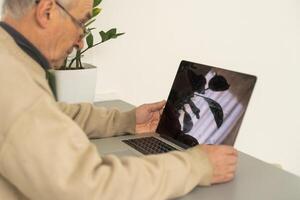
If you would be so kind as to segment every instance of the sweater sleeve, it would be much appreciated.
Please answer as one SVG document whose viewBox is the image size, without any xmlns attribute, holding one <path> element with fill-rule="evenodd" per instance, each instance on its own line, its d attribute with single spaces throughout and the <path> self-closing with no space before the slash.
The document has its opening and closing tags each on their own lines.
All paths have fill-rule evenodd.
<svg viewBox="0 0 300 200">
<path fill-rule="evenodd" d="M 196 185 L 210 185 L 212 173 L 212 167 L 205 153 L 198 147 L 182 152 L 176 151 L 164 154 L 138 157 L 126 157 L 120 158 L 113 155 L 99 156 L 96 147 L 90 143 L 84 132 L 70 118 L 63 114 L 49 98 L 42 96 L 25 112 L 18 117 L 6 134 L 6 139 L 0 150 L 0 173 L 23 194 L 30 199 L 57 200 L 85 200 L 108 199 L 137 200 L 154 200 L 174 198 L 185 194 L 192 190 Z"/>
<path fill-rule="evenodd" d="M 108 137 L 120 135 L 125 133 L 135 133 L 135 109 L 127 112 L 121 112 L 116 109 L 109 109 L 102 107 L 97 107 L 92 105 L 88 103 L 74 104 L 70 104 L 59 102 L 57 104 L 61 111 L 63 112 L 78 124 L 83 130 L 89 138 L 95 138 Z"/>
</svg>

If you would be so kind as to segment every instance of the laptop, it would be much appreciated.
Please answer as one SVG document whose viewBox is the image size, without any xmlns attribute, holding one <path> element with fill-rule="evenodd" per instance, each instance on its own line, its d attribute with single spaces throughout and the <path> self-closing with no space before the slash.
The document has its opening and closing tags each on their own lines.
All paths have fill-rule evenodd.
<svg viewBox="0 0 300 200">
<path fill-rule="evenodd" d="M 163 153 L 175 150 L 183 150 L 199 144 L 222 144 L 234 146 L 240 127 L 257 79 L 255 76 L 238 72 L 183 60 L 179 66 L 165 106 L 155 133 L 139 135 L 129 135 L 103 139 L 96 141 L 98 147 L 101 154 L 116 154 L 121 156 L 136 155 L 143 155 Z"/>
</svg>

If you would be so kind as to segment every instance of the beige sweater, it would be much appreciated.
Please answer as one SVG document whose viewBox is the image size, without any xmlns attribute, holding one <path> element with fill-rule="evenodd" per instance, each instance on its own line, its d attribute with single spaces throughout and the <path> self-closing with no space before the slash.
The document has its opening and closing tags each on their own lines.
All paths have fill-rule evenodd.
<svg viewBox="0 0 300 200">
<path fill-rule="evenodd" d="M 119 158 L 113 155 L 103 156 L 99 155 L 95 146 L 89 142 L 88 137 L 107 137 L 126 132 L 134 133 L 135 121 L 135 110 L 121 114 L 118 110 L 109 110 L 102 108 L 96 108 L 89 104 L 70 105 L 62 103 L 57 103 L 54 99 L 45 77 L 45 73 L 39 65 L 18 47 L 10 35 L 0 28 L 0 123 L 0 200 L 26 199 L 47 200 L 86 200 L 107 199 L 126 200 L 167 199 L 177 197 L 185 194 L 192 190 L 196 185 L 209 185 L 211 180 L 212 168 L 205 154 L 197 147 L 184 152 L 174 152 L 165 154 L 139 157 L 129 157 Z"/>
</svg>

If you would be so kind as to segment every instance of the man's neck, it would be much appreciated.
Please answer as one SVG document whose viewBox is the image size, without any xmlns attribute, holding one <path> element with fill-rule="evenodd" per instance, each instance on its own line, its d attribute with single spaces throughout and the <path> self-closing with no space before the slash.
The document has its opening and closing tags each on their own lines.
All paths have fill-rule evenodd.
<svg viewBox="0 0 300 200">
<path fill-rule="evenodd" d="M 46 52 L 43 50 L 46 49 L 46 48 L 43 41 L 44 41 L 45 36 L 44 38 L 43 35 L 39 29 L 37 28 L 37 24 L 31 19 L 28 18 L 31 16 L 26 15 L 28 16 L 24 16 L 20 19 L 13 19 L 15 18 L 9 16 L 5 16 L 3 19 L 3 23 L 4 22 L 13 28 L 21 34 L 36 47 L 38 47 L 39 50 L 44 56 Z"/>
</svg>

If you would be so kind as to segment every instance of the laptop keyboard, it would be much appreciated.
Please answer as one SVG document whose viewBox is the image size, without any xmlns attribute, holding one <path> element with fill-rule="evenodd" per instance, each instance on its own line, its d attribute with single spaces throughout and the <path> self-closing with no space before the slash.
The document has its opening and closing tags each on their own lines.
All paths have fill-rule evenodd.
<svg viewBox="0 0 300 200">
<path fill-rule="evenodd" d="M 168 152 L 173 150 L 177 150 L 177 149 L 154 137 L 145 137 L 141 138 L 137 138 L 133 139 L 123 140 L 122 141 L 138 151 L 145 155 L 152 154 L 156 154 Z"/>
</svg>

